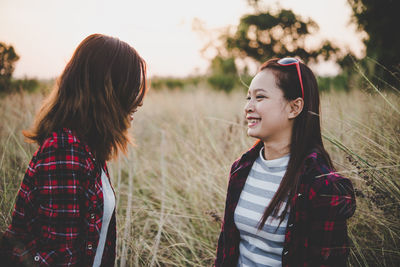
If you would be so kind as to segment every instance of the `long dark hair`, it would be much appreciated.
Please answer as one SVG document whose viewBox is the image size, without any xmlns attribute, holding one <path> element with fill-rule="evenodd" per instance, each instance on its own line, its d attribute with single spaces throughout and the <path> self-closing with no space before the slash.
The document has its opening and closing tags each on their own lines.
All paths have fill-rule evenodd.
<svg viewBox="0 0 400 267">
<path fill-rule="evenodd" d="M 287 169 L 278 189 L 270 203 L 265 210 L 262 218 L 259 224 L 259 229 L 261 229 L 270 215 L 280 218 L 280 224 L 287 214 L 290 202 L 300 183 L 300 174 L 307 154 L 314 149 L 318 151 L 329 167 L 333 169 L 333 165 L 328 153 L 324 148 L 321 135 L 320 118 L 320 103 L 318 87 L 316 79 L 311 69 L 301 62 L 300 67 L 304 90 L 304 106 L 302 111 L 295 119 L 292 131 L 290 150 L 290 157 Z M 289 101 L 302 97 L 302 93 L 298 75 L 295 65 L 287 66 L 282 66 L 277 63 L 278 59 L 271 59 L 261 65 L 259 71 L 266 70 L 270 70 L 275 76 L 277 85 L 283 92 L 285 98 Z M 287 203 L 282 213 L 278 217 L 278 212 L 286 199 Z"/>
<path fill-rule="evenodd" d="M 32 130 L 22 132 L 30 142 L 34 142 L 40 145 L 50 136 L 52 132 L 64 128 L 68 128 L 76 132 L 78 136 L 86 142 L 94 153 L 97 160 L 103 162 L 116 155 L 119 150 L 126 151 L 127 144 L 130 140 L 127 130 L 130 125 L 129 114 L 135 110 L 142 102 L 146 91 L 146 64 L 133 47 L 116 38 L 99 34 L 93 34 L 84 39 L 76 49 L 72 57 L 58 80 L 58 84 L 44 103 L 37 115 Z"/>
</svg>

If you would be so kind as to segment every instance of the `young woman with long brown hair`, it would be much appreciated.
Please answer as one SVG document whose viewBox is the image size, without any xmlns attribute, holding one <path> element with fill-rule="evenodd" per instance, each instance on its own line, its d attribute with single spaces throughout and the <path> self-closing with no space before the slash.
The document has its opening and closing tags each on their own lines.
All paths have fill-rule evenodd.
<svg viewBox="0 0 400 267">
<path fill-rule="evenodd" d="M 0 246 L 1 266 L 114 266 L 116 241 L 115 196 L 110 181 L 106 163 L 120 151 L 125 151 L 130 140 L 127 131 L 130 126 L 133 114 L 142 103 L 146 92 L 146 64 L 133 47 L 119 39 L 99 34 L 94 34 L 89 36 L 80 43 L 58 81 L 58 85 L 43 105 L 37 116 L 32 129 L 23 133 L 27 138 L 39 146 L 28 166 L 17 197 L 11 224 L 3 235 Z"/>
<path fill-rule="evenodd" d="M 346 221 L 355 212 L 355 199 L 351 181 L 336 174 L 330 157 L 325 149 L 321 138 L 319 93 L 315 76 L 307 66 L 295 58 L 270 59 L 264 63 L 252 81 L 248 93 L 245 112 L 248 123 L 248 135 L 258 139 L 252 148 L 233 163 L 230 174 L 223 224 L 218 244 L 215 266 L 345 266 L 349 249 Z"/>
</svg>

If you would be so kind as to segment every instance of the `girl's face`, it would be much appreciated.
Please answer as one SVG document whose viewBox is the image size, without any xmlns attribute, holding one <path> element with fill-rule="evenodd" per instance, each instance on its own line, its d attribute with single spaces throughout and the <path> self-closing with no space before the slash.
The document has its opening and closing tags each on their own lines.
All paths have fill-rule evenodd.
<svg viewBox="0 0 400 267">
<path fill-rule="evenodd" d="M 247 97 L 247 103 L 245 107 L 245 112 L 248 123 L 248 135 L 260 139 L 265 142 L 268 141 L 280 141 L 282 137 L 286 138 L 291 135 L 293 124 L 293 120 L 291 120 L 291 109 L 290 102 L 285 99 L 282 91 L 276 84 L 275 74 L 269 70 L 262 70 L 254 77 L 250 85 Z"/>
</svg>

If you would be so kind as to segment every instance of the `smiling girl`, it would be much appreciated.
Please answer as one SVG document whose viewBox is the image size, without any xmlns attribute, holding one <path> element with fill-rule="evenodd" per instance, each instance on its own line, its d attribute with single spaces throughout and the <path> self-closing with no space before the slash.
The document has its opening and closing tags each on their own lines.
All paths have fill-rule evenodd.
<svg viewBox="0 0 400 267">
<path fill-rule="evenodd" d="M 325 149 L 321 138 L 319 93 L 315 76 L 308 67 L 295 58 L 271 59 L 264 63 L 252 81 L 248 92 L 245 112 L 248 123 L 248 135 L 258 139 L 254 146 L 233 163 L 230 174 L 224 218 L 218 244 L 215 266 L 346 266 L 349 249 L 346 221 L 355 212 L 355 201 L 353 188 L 351 182 L 335 173 L 330 157 Z"/>
</svg>

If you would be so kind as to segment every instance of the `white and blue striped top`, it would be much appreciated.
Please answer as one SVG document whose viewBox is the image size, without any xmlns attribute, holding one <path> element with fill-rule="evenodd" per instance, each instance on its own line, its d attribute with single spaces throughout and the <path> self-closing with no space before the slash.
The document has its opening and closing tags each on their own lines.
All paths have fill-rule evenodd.
<svg viewBox="0 0 400 267">
<path fill-rule="evenodd" d="M 289 213 L 287 213 L 285 219 L 277 229 L 280 219 L 269 217 L 262 229 L 258 231 L 258 226 L 264 212 L 278 188 L 283 176 L 286 171 L 290 155 L 285 156 L 274 160 L 265 160 L 263 156 L 263 149 L 261 149 L 260 155 L 254 163 L 241 193 L 239 201 L 234 214 L 234 219 L 236 226 L 240 232 L 240 242 L 239 249 L 240 253 L 239 257 L 238 266 L 282 266 L 281 258 L 285 236 L 285 232 Z M 286 202 L 281 207 L 281 211 L 285 208 Z"/>
</svg>

